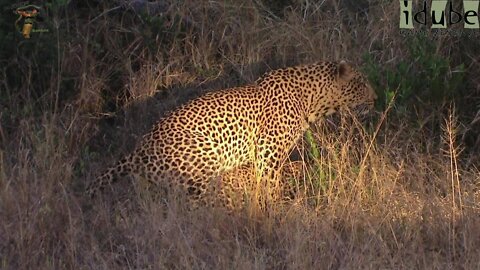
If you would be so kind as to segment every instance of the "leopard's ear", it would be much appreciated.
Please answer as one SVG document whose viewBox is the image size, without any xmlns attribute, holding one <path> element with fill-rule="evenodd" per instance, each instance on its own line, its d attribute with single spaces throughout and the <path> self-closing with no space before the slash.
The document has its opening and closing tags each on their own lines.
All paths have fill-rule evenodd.
<svg viewBox="0 0 480 270">
<path fill-rule="evenodd" d="M 350 81 L 354 76 L 354 72 L 353 69 L 350 64 L 349 64 L 343 60 L 338 64 L 337 70 L 338 72 L 338 77 L 340 81 L 346 82 Z"/>
</svg>

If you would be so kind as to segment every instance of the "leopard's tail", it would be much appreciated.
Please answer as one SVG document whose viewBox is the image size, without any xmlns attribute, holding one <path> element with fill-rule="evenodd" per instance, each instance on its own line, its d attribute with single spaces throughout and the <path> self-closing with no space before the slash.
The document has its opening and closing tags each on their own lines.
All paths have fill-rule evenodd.
<svg viewBox="0 0 480 270">
<path fill-rule="evenodd" d="M 103 173 L 97 177 L 92 182 L 87 185 L 86 190 L 87 195 L 93 197 L 107 187 L 120 179 L 125 177 L 129 175 L 132 171 L 133 166 L 131 156 L 129 156 L 117 162 L 117 164 L 113 166 L 108 169 Z"/>
</svg>

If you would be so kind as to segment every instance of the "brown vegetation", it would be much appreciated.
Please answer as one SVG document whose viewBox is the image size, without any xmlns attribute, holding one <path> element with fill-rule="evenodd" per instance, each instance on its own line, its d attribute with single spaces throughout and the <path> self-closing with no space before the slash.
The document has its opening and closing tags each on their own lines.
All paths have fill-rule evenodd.
<svg viewBox="0 0 480 270">
<path fill-rule="evenodd" d="M 441 85 L 451 81 L 460 63 L 466 67 L 460 87 L 463 92 L 432 101 L 423 96 L 403 97 L 400 89 L 405 82 L 390 90 L 388 71 L 395 71 L 399 63 L 411 61 L 408 74 L 420 74 L 407 80 L 429 81 L 407 48 L 409 40 L 400 34 L 398 27 L 398 1 L 255 1 L 181 1 L 170 5 L 160 14 L 142 15 L 130 7 L 90 0 L 51 5 L 47 15 L 61 26 L 30 41 L 0 33 L 9 44 L 1 44 L 0 95 L 0 269 L 309 269 L 480 269 L 480 177 L 478 152 L 480 148 L 478 111 L 479 83 L 478 41 L 447 35 L 428 38 L 435 49 L 434 56 L 451 59 Z M 125 181 L 114 191 L 93 200 L 84 196 L 83 186 L 120 155 L 130 150 L 137 138 L 165 111 L 202 92 L 251 82 L 267 69 L 299 63 L 345 59 L 362 66 L 375 62 L 380 68 L 366 71 L 368 76 L 377 76 L 377 93 L 395 93 L 391 100 L 383 94 L 377 117 L 366 126 L 347 118 L 326 121 L 312 128 L 312 136 L 299 143 L 299 151 L 308 161 L 308 174 L 295 182 L 305 191 L 289 203 L 276 205 L 267 211 L 245 210 L 230 217 L 221 211 L 201 210 L 189 212 L 175 198 L 160 202 Z M 17 18 L 0 19 L 2 30 Z M 425 89 L 413 89 L 417 94 Z"/>
</svg>

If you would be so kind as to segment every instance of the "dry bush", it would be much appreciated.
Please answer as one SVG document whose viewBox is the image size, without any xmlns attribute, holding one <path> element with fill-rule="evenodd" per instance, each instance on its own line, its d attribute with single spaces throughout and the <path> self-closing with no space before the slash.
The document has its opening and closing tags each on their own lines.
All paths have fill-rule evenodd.
<svg viewBox="0 0 480 270">
<path fill-rule="evenodd" d="M 129 10 L 98 15 L 93 8 L 89 16 L 71 16 L 77 38 L 64 43 L 59 69 L 42 83 L 46 94 L 39 101 L 28 95 L 28 88 L 35 84 L 28 72 L 20 73 L 25 84 L 18 87 L 4 82 L 9 103 L 17 107 L 15 115 L 0 123 L 0 269 L 127 269 L 134 268 L 171 269 L 450 269 L 478 269 L 480 253 L 480 173 L 476 159 L 466 157 L 467 147 L 461 144 L 462 124 L 453 110 L 446 112 L 433 111 L 425 118 L 443 119 L 435 123 L 437 134 L 423 125 L 390 116 L 394 109 L 385 110 L 373 125 L 367 127 L 347 117 L 335 122 L 326 121 L 312 128 L 313 140 L 307 140 L 298 148 L 308 153 L 318 153 L 305 158 L 305 176 L 295 180 L 301 192 L 291 203 L 274 205 L 265 211 L 259 211 L 247 205 L 243 211 L 229 216 L 221 210 L 200 209 L 189 213 L 179 199 L 153 200 L 128 185 L 119 198 L 105 196 L 92 200 L 84 196 L 83 187 L 105 164 L 113 162 L 111 156 L 127 150 L 132 134 L 138 135 L 159 113 L 191 93 L 250 82 L 267 69 L 322 59 L 336 60 L 345 58 L 359 64 L 362 55 L 368 53 L 377 61 L 387 66 L 406 56 L 403 37 L 398 34 L 395 14 L 399 2 L 372 4 L 367 12 L 352 10 L 333 1 L 297 1 L 281 14 L 274 14 L 256 1 L 183 1 L 172 5 L 166 13 L 162 32 L 147 32 L 146 18 Z M 57 84 L 63 76 L 72 76 L 75 95 L 56 101 L 60 90 Z M 123 108 L 127 116 L 111 125 L 100 122 L 97 117 L 116 112 Z M 119 128 L 109 137 L 99 130 L 103 124 L 108 129 Z M 35 63 L 31 62 L 24 70 L 34 72 Z M 168 90 L 168 99 L 154 96 Z M 33 111 L 24 111 L 24 104 L 30 105 Z M 478 63 L 472 62 L 472 68 L 478 69 Z M 6 117 L 7 111 L 1 111 L 0 117 Z"/>
<path fill-rule="evenodd" d="M 328 180 L 325 190 L 318 188 L 299 196 L 290 204 L 279 204 L 265 213 L 247 209 L 231 216 L 219 211 L 200 210 L 189 213 L 174 197 L 164 203 L 130 194 L 129 199 L 115 203 L 101 198 L 88 203 L 80 192 L 72 191 L 73 159 L 66 147 L 67 141 L 53 128 L 56 124 L 45 119 L 43 127 L 27 123 L 23 127 L 22 141 L 8 152 L 16 154 L 2 159 L 1 192 L 1 240 L 2 266 L 14 268 L 76 268 L 80 267 L 103 268 L 229 268 L 250 269 L 277 268 L 314 269 L 333 268 L 458 268 L 475 269 L 478 265 L 478 252 L 480 245 L 478 171 L 462 169 L 453 153 L 457 146 L 451 141 L 455 118 L 446 118 L 444 138 L 445 144 L 435 153 L 424 154 L 406 135 L 409 130 L 380 131 L 377 138 L 345 120 L 337 126 L 326 127 L 325 133 L 320 126 L 315 134 L 321 148 L 321 157 L 318 164 L 323 170 L 332 172 L 329 180 L 314 173 L 304 179 L 307 188 L 316 185 L 315 181 Z M 409 149 L 388 148 L 388 145 L 411 145 Z"/>
</svg>

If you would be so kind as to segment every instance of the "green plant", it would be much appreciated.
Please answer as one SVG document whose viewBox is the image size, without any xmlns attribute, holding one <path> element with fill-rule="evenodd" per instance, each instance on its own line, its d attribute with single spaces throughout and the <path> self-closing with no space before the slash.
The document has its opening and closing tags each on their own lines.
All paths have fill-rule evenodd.
<svg viewBox="0 0 480 270">
<path fill-rule="evenodd" d="M 409 106 L 417 101 L 431 105 L 442 105 L 443 102 L 453 100 L 458 94 L 461 87 L 464 87 L 463 83 L 465 74 L 465 67 L 463 63 L 453 68 L 452 60 L 438 53 L 440 45 L 436 43 L 431 39 L 424 35 L 419 34 L 410 38 L 406 41 L 408 53 L 408 57 L 402 59 L 393 66 L 388 66 L 375 62 L 371 55 L 364 55 L 365 64 L 364 70 L 373 86 L 377 91 L 379 97 L 378 104 L 379 109 L 385 109 L 396 95 L 395 106 L 398 112 L 406 112 Z"/>
<path fill-rule="evenodd" d="M 335 178 L 335 175 L 321 162 L 322 158 L 320 151 L 320 147 L 315 138 L 310 128 L 305 134 L 306 141 L 309 149 L 308 154 L 309 158 L 314 161 L 314 165 L 309 169 L 311 177 L 311 184 L 315 192 L 317 191 L 322 194 L 326 193 L 328 188 L 331 184 L 331 180 Z"/>
</svg>

